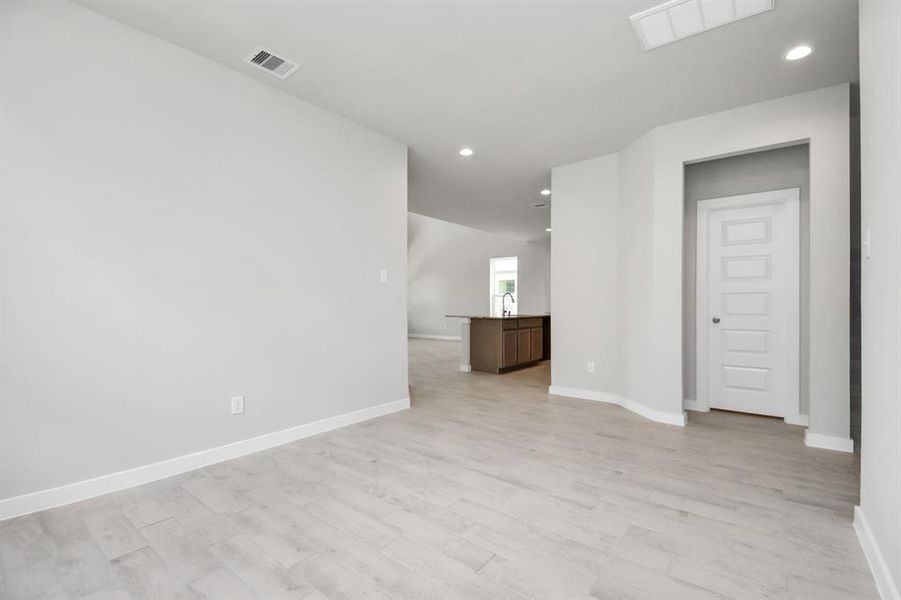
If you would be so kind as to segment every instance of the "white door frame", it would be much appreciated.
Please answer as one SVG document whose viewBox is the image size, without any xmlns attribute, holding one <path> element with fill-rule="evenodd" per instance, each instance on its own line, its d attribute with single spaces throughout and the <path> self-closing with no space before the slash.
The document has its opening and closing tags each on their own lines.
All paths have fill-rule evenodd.
<svg viewBox="0 0 901 600">
<path fill-rule="evenodd" d="M 786 231 L 796 232 L 796 240 L 800 240 L 800 188 L 788 188 L 779 190 L 698 201 L 697 210 L 696 334 L 696 377 L 697 409 L 704 411 L 709 410 L 708 300 L 707 296 L 708 280 L 708 216 L 714 211 L 784 204 Z M 800 413 L 800 242 L 796 244 L 786 243 L 785 282 L 788 294 L 786 315 L 796 315 L 794 319 L 786 318 L 784 323 L 787 347 L 785 370 L 786 379 L 785 422 L 793 424 L 805 424 L 806 419 Z"/>
</svg>

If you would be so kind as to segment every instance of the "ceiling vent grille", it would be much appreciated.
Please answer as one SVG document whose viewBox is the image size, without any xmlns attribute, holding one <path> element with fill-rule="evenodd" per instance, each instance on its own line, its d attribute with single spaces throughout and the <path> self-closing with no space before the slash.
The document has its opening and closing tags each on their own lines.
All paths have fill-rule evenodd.
<svg viewBox="0 0 901 600">
<path fill-rule="evenodd" d="M 532 204 L 532 208 L 537 209 L 541 209 L 548 208 L 550 204 L 542 202 L 538 203 Z"/>
<path fill-rule="evenodd" d="M 650 50 L 720 26 L 770 10 L 774 7 L 774 0 L 673 0 L 629 17 L 644 50 Z"/>
<path fill-rule="evenodd" d="M 245 60 L 249 63 L 257 67 L 284 80 L 301 66 L 297 63 L 289 60 L 270 51 L 260 48 L 256 48 Z"/>
</svg>

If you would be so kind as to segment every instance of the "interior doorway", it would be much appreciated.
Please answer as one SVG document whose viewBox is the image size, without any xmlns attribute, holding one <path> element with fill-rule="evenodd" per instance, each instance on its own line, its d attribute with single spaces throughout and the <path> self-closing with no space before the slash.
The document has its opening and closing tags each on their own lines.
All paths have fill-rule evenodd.
<svg viewBox="0 0 901 600">
<path fill-rule="evenodd" d="M 809 175 L 809 145 L 803 141 L 795 145 L 751 152 L 744 154 L 689 163 L 684 166 L 683 259 L 683 405 L 687 410 L 703 411 L 718 407 L 705 402 L 699 393 L 698 368 L 699 324 L 698 311 L 698 256 L 699 206 L 714 199 L 791 189 L 798 189 L 798 247 L 798 311 L 796 320 L 798 357 L 797 378 L 797 410 L 783 410 L 781 415 L 788 424 L 808 426 L 809 397 L 810 215 Z M 753 362 L 747 360 L 737 363 L 720 363 L 719 385 L 728 374 L 734 387 L 744 385 L 753 388 L 765 374 L 755 370 Z M 720 326 L 718 344 L 760 344 L 762 336 L 754 333 L 728 334 L 725 341 Z M 761 261 L 744 261 L 729 265 L 734 269 L 761 268 Z M 718 316 L 722 324 L 723 315 L 704 315 L 704 325 L 715 326 L 709 319 Z M 726 373 L 722 373 L 722 364 L 743 367 Z M 755 394 L 749 389 L 746 394 L 741 394 L 747 402 Z M 753 410 L 762 413 L 778 415 L 778 411 Z M 767 387 L 778 382 L 766 381 Z M 709 333 L 705 327 L 704 338 Z"/>
<path fill-rule="evenodd" d="M 697 216 L 697 403 L 700 408 L 714 408 L 780 417 L 795 423 L 800 415 L 799 392 L 799 205 L 800 189 L 779 190 L 698 201 Z"/>
</svg>

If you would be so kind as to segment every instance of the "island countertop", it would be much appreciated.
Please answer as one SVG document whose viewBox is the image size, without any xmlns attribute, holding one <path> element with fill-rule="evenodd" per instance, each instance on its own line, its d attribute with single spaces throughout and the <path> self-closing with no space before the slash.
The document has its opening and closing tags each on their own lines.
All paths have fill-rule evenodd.
<svg viewBox="0 0 901 600">
<path fill-rule="evenodd" d="M 545 313 L 541 314 L 520 314 L 505 316 L 470 315 L 454 315 L 456 314 L 446 315 L 446 318 L 464 318 L 475 319 L 498 320 L 506 320 L 526 318 L 541 318 L 550 317 L 551 313 Z"/>
</svg>

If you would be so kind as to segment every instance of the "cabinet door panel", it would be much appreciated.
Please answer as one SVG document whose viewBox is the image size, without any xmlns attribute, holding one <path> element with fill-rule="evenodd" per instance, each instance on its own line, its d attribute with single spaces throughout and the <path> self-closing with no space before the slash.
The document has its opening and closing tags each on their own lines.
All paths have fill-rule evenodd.
<svg viewBox="0 0 901 600">
<path fill-rule="evenodd" d="M 531 342 L 530 329 L 521 329 L 517 331 L 518 337 L 517 344 L 518 364 L 527 363 L 531 361 L 531 353 L 530 348 Z"/>
<path fill-rule="evenodd" d="M 509 330 L 502 333 L 502 367 L 505 368 L 514 366 L 518 364 L 517 357 L 517 330 Z"/>
<path fill-rule="evenodd" d="M 538 327 L 530 329 L 531 339 L 530 355 L 532 361 L 537 361 L 543 359 L 543 328 Z"/>
</svg>

